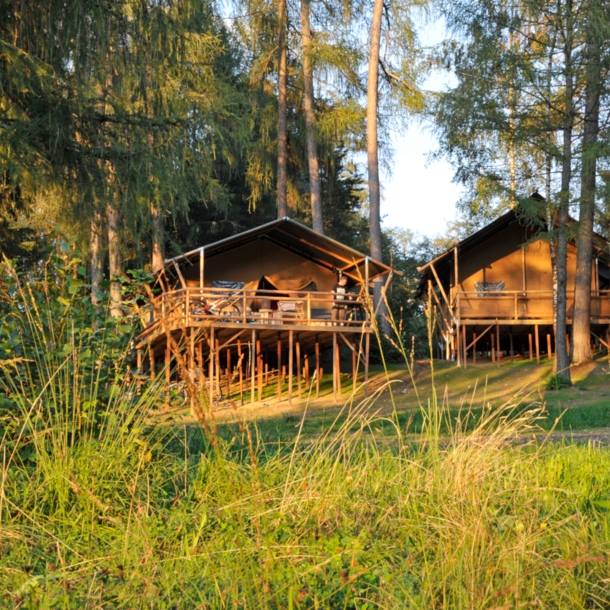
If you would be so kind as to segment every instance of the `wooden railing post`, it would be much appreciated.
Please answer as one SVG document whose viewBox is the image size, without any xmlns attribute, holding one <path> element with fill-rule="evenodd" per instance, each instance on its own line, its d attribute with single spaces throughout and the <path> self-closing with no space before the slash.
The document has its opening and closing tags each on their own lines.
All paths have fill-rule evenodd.
<svg viewBox="0 0 610 610">
<path fill-rule="evenodd" d="M 246 323 L 247 321 L 247 307 L 246 288 L 244 284 L 243 293 L 243 308 L 242 306 L 243 312 L 243 322 Z"/>
<path fill-rule="evenodd" d="M 187 288 L 186 292 L 185 305 L 186 303 L 185 321 L 187 325 L 190 325 L 190 292 Z"/>
</svg>

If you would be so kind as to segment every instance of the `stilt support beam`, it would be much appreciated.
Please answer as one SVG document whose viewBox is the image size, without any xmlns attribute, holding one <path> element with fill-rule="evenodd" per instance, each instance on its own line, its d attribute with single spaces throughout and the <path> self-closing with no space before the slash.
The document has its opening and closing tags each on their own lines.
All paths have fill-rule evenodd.
<svg viewBox="0 0 610 610">
<path fill-rule="evenodd" d="M 288 369 L 288 397 L 289 405 L 292 405 L 292 397 L 293 375 L 293 369 L 294 361 L 293 363 L 294 340 L 294 331 L 290 329 L 289 334 L 289 346 Z"/>
</svg>

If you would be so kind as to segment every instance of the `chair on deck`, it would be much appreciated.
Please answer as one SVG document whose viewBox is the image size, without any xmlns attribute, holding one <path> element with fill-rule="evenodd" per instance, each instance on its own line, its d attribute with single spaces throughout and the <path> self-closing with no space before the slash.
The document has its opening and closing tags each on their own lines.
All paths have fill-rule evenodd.
<svg viewBox="0 0 610 610">
<path fill-rule="evenodd" d="M 303 301 L 278 301 L 278 316 L 283 319 L 295 319 L 304 320 L 306 316 Z"/>
<path fill-rule="evenodd" d="M 212 295 L 208 295 L 207 298 L 193 298 L 191 301 L 191 315 L 196 317 L 213 316 L 217 316 L 221 315 L 239 317 L 242 312 L 240 307 L 242 299 L 241 293 L 245 286 L 244 282 L 224 281 L 220 281 L 212 280 L 212 288 L 222 288 L 222 291 L 215 291 Z"/>
</svg>

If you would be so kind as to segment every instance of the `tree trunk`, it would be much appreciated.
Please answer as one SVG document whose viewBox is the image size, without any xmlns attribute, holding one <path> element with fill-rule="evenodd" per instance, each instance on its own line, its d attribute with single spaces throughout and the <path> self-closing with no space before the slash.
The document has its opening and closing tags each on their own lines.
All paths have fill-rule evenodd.
<svg viewBox="0 0 610 610">
<path fill-rule="evenodd" d="M 553 163 L 552 150 L 555 137 L 551 117 L 551 108 L 548 104 L 546 114 L 547 146 L 545 162 L 545 194 L 547 210 L 547 228 L 551 236 L 549 240 L 552 270 L 553 308 L 553 335 L 555 339 L 555 357 L 553 361 L 553 373 L 558 373 L 558 360 L 569 363 L 566 341 L 558 342 L 557 321 L 558 282 L 557 263 L 558 256 L 557 251 L 557 238 L 554 234 L 556 229 L 557 219 L 557 209 L 552 203 L 552 167 Z M 549 52 L 549 57 L 547 69 L 547 99 L 552 100 L 552 75 L 554 50 L 554 43 Z M 565 337 L 566 333 L 564 328 L 562 336 Z"/>
<path fill-rule="evenodd" d="M 101 299 L 101 290 L 100 285 L 103 278 L 103 261 L 102 238 L 102 215 L 96 209 L 91 220 L 90 233 L 90 257 L 91 279 L 91 299 L 92 303 L 96 308 L 100 305 Z"/>
<path fill-rule="evenodd" d="M 377 126 L 378 96 L 378 78 L 381 26 L 383 7 L 383 0 L 375 0 L 371 32 L 367 93 L 367 147 L 369 202 L 370 222 L 370 246 L 371 258 L 382 261 L 382 251 L 380 217 L 380 189 Z M 374 282 L 374 305 L 382 315 L 382 330 L 387 334 L 390 330 L 389 325 L 383 315 L 386 311 L 381 301 L 382 282 L 381 278 Z"/>
<path fill-rule="evenodd" d="M 586 104 L 583 133 L 581 181 L 580 212 L 577 241 L 577 253 L 573 325 L 573 363 L 578 364 L 592 359 L 590 324 L 593 251 L 593 229 L 595 205 L 597 143 L 599 128 L 599 112 L 601 79 L 600 56 L 600 46 L 595 32 L 594 15 L 596 2 L 592 2 L 593 7 L 589 8 L 586 56 L 587 60 L 586 73 Z"/>
<path fill-rule="evenodd" d="M 310 52 L 311 39 L 310 22 L 310 0 L 302 0 L 301 7 L 302 40 L 303 62 L 304 100 L 306 127 L 306 134 L 309 172 L 312 224 L 314 231 L 324 235 L 324 229 L 318 159 L 316 147 L 313 80 L 313 73 Z"/>
<path fill-rule="evenodd" d="M 152 269 L 153 273 L 159 272 L 164 266 L 164 233 L 163 218 L 160 207 L 157 203 L 151 203 L 152 233 Z"/>
<path fill-rule="evenodd" d="M 557 287 L 557 240 L 553 233 L 555 231 L 557 218 L 555 209 L 551 202 L 552 193 L 551 186 L 551 159 L 550 152 L 548 152 L 546 162 L 545 190 L 547 221 L 547 229 L 550 235 L 549 242 L 551 260 L 552 274 L 553 306 L 553 333 L 555 338 L 557 338 L 557 296 L 558 292 Z M 557 357 L 553 361 L 555 370 L 557 366 Z M 557 354 L 557 346 L 555 346 L 555 354 Z"/>
<path fill-rule="evenodd" d="M 121 317 L 123 314 L 121 306 L 121 286 L 118 280 L 122 272 L 122 262 L 119 232 L 119 217 L 118 212 L 114 206 L 108 204 L 106 209 L 108 226 L 108 242 L 109 264 L 110 288 L 110 312 L 113 317 Z"/>
<path fill-rule="evenodd" d="M 573 108 L 573 85 L 572 62 L 573 35 L 572 16 L 572 0 L 566 0 L 566 30 L 564 50 L 565 76 L 565 120 L 563 128 L 563 154 L 558 216 L 559 224 L 559 233 L 557 241 L 557 291 L 555 321 L 556 331 L 555 338 L 556 360 L 555 365 L 556 373 L 571 381 L 569 356 L 567 352 L 566 340 L 567 324 L 567 300 L 566 295 L 567 273 L 567 253 L 570 191 L 572 152 Z"/>
<path fill-rule="evenodd" d="M 279 0 L 278 11 L 279 34 L 278 37 L 278 145 L 277 196 L 278 218 L 282 218 L 287 216 L 287 118 L 286 114 L 287 96 L 287 70 L 286 47 L 286 0 Z"/>
</svg>

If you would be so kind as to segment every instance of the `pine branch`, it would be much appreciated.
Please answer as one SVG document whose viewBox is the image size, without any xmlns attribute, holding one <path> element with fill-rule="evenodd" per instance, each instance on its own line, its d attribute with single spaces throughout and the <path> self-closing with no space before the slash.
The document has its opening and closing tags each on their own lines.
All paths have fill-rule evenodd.
<svg viewBox="0 0 610 610">
<path fill-rule="evenodd" d="M 131 115 L 125 118 L 119 118 L 115 115 L 111 115 L 99 112 L 95 112 L 94 117 L 98 122 L 102 124 L 107 122 L 115 124 L 137 126 L 164 127 L 169 126 L 176 127 L 188 124 L 188 121 L 182 121 L 174 119 L 168 119 L 158 120 L 145 117 L 137 117 L 137 115 Z"/>
<path fill-rule="evenodd" d="M 386 80 L 391 87 L 394 87 L 394 81 L 400 83 L 412 93 L 415 92 L 414 88 L 406 81 L 396 74 L 388 70 L 381 57 L 379 60 L 379 64 L 381 67 L 384 74 Z"/>
</svg>

